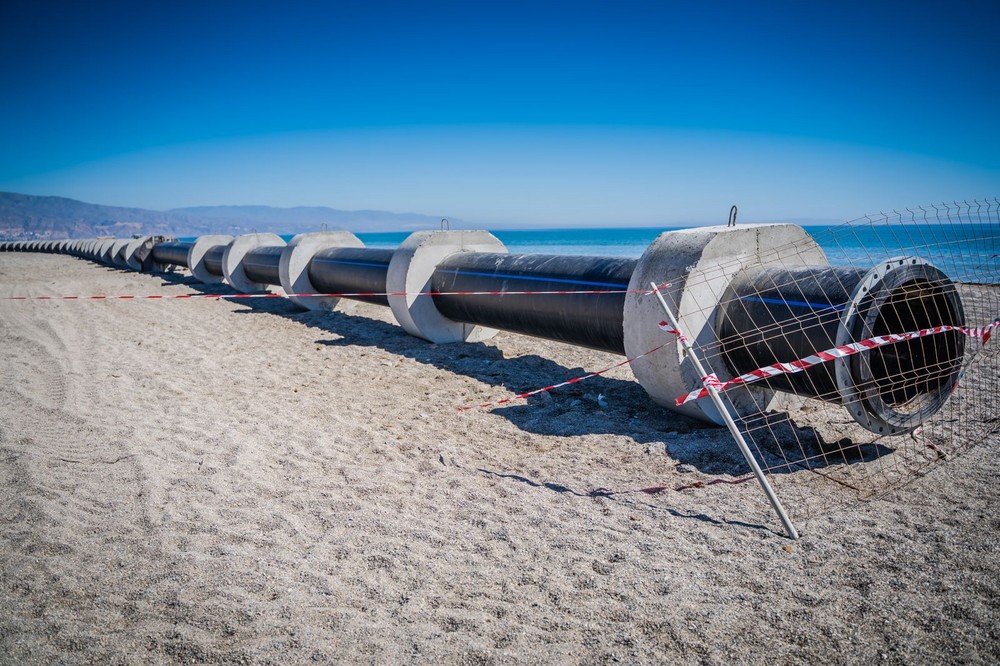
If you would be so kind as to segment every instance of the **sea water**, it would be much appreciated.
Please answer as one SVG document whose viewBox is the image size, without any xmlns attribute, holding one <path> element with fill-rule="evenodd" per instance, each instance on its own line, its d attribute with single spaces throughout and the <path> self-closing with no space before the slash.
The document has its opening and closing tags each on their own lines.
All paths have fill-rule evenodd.
<svg viewBox="0 0 1000 666">
<path fill-rule="evenodd" d="M 868 269 L 881 262 L 895 257 L 908 256 L 918 257 L 938 267 L 955 280 L 994 283 L 1000 282 L 1000 227 L 996 224 L 928 224 L 816 225 L 803 227 L 823 249 L 831 265 L 856 267 Z M 530 253 L 638 258 L 661 233 L 676 229 L 675 228 L 618 228 L 499 230 L 491 232 L 513 253 Z M 408 236 L 407 232 L 392 233 L 358 233 L 358 237 L 369 247 L 395 248 Z"/>
<path fill-rule="evenodd" d="M 529 253 L 563 255 L 578 255 L 638 258 L 661 233 L 673 228 L 591 228 L 581 229 L 496 230 L 491 232 L 513 253 Z M 358 237 L 369 247 L 395 247 L 407 237 L 408 233 L 378 233 L 370 234 L 358 233 Z"/>
<path fill-rule="evenodd" d="M 824 250 L 830 265 L 869 269 L 881 262 L 895 257 L 908 256 L 918 257 L 938 267 L 953 279 L 957 281 L 1000 284 L 1000 227 L 995 223 L 965 224 L 869 224 L 812 225 L 803 227 Z M 620 257 L 638 258 L 662 232 L 680 229 L 672 227 L 647 227 L 643 228 L 614 228 L 498 230 L 492 232 L 512 253 Z M 367 248 L 396 248 L 411 232 L 391 232 L 369 233 L 360 232 L 356 234 Z M 292 235 L 283 235 L 284 240 L 290 240 Z"/>
</svg>

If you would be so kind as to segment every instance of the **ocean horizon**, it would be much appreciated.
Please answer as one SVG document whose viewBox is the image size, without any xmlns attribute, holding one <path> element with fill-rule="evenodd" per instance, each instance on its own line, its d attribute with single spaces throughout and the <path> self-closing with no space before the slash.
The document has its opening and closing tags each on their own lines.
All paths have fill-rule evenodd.
<svg viewBox="0 0 1000 666">
<path fill-rule="evenodd" d="M 933 264 L 955 279 L 994 283 L 1000 281 L 1000 228 L 996 223 L 851 225 L 843 223 L 834 225 L 811 225 L 802 227 L 823 249 L 831 265 L 848 266 L 867 269 L 880 262 L 894 257 L 916 256 Z M 664 227 L 660 228 L 604 228 L 513 230 L 491 231 L 512 253 L 639 258 L 660 234 L 689 227 Z M 395 248 L 412 232 L 356 233 L 368 248 Z"/>
<path fill-rule="evenodd" d="M 995 223 L 937 224 L 810 225 L 801 227 L 823 248 L 831 265 L 869 268 L 881 261 L 900 256 L 915 256 L 932 263 L 954 279 L 993 283 L 1000 282 L 1000 227 Z M 513 253 L 638 258 L 660 234 L 690 227 L 637 227 L 633 228 L 523 229 L 490 231 Z M 354 233 L 369 248 L 391 249 L 398 247 L 413 231 Z M 278 234 L 287 242 L 294 234 Z"/>
</svg>

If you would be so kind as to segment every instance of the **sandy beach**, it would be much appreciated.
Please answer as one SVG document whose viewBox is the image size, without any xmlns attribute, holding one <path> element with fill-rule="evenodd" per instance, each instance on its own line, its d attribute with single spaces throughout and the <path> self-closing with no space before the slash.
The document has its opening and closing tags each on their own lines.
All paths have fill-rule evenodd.
<svg viewBox="0 0 1000 666">
<path fill-rule="evenodd" d="M 1000 440 L 995 436 L 878 500 L 837 504 L 799 520 L 802 539 L 790 542 L 754 482 L 673 489 L 741 475 L 744 466 L 726 431 L 671 414 L 651 403 L 627 367 L 553 393 L 493 409 L 455 410 L 608 367 L 622 357 L 506 333 L 480 344 L 434 346 L 405 334 L 386 307 L 343 301 L 335 313 L 304 313 L 284 299 L 194 300 L 0 301 L 0 664 L 599 663 L 942 663 L 993 664 L 1000 661 Z M 0 253 L 0 299 L 22 295 L 204 294 L 190 278 L 125 272 L 58 255 Z M 672 489 L 654 495 L 633 491 L 655 486 Z"/>
</svg>

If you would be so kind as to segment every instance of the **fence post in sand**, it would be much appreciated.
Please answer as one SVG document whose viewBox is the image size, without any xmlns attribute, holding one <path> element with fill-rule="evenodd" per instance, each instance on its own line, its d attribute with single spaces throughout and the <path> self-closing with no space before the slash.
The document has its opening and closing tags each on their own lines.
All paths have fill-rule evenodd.
<svg viewBox="0 0 1000 666">
<path fill-rule="evenodd" d="M 794 540 L 798 539 L 799 535 L 749 448 L 741 432 L 724 404 L 718 391 L 709 378 L 701 362 L 687 338 L 682 333 L 678 322 L 673 313 L 660 292 L 660 288 L 655 282 L 651 282 L 652 291 L 656 296 L 665 312 L 672 327 L 679 333 L 678 338 L 684 350 L 685 355 L 689 357 L 703 378 L 702 382 L 736 442 L 743 456 L 755 475 L 772 507 L 780 519 L 789 537 Z"/>
</svg>

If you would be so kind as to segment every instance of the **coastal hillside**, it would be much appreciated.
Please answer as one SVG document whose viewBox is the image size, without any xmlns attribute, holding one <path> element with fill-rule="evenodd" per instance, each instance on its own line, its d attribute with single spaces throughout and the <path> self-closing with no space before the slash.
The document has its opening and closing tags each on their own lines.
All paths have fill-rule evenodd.
<svg viewBox="0 0 1000 666">
<path fill-rule="evenodd" d="M 345 229 L 357 232 L 372 232 L 439 228 L 440 218 L 436 216 L 378 211 L 346 211 L 323 207 L 278 208 L 266 206 L 211 206 L 160 211 L 93 204 L 57 196 L 39 196 L 0 192 L 0 240 L 58 239 L 103 236 L 128 237 L 134 234 L 164 235 L 181 237 L 215 233 L 241 234 L 254 231 L 290 234 L 311 231 Z"/>
</svg>

